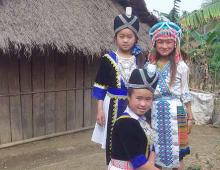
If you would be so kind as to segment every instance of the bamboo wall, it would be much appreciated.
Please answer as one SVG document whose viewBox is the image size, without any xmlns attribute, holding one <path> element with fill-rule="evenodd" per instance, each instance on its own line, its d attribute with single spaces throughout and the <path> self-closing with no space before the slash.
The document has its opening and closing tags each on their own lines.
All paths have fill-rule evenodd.
<svg viewBox="0 0 220 170">
<path fill-rule="evenodd" d="M 91 86 L 95 76 L 97 65 L 97 59 L 89 63 L 86 56 L 79 52 L 62 54 L 55 50 L 48 50 L 43 53 L 36 49 L 32 51 L 32 56 L 29 57 L 15 53 L 3 54 L 0 57 L 0 140 L 0 146 L 7 143 L 11 143 L 41 136 L 45 136 L 49 135 L 83 128 L 93 126 L 95 121 L 95 101 L 91 99 Z"/>
</svg>

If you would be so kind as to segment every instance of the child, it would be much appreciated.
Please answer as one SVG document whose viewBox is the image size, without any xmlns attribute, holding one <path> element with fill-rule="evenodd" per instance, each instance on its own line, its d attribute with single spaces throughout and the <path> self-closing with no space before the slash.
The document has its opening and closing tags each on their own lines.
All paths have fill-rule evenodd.
<svg viewBox="0 0 220 170">
<path fill-rule="evenodd" d="M 190 102 L 191 98 L 188 86 L 188 74 L 189 70 L 187 65 L 182 59 L 180 51 L 181 28 L 173 22 L 161 22 L 156 24 L 150 29 L 149 34 L 152 41 L 152 51 L 148 57 L 150 63 L 146 64 L 146 68 L 150 69 L 156 67 L 158 71 L 159 79 L 157 87 L 154 94 L 155 97 L 153 102 L 152 111 L 152 127 L 156 130 L 155 145 L 154 143 L 156 156 L 155 161 L 158 166 L 162 168 L 163 167 L 183 170 L 183 157 L 191 152 L 188 146 L 188 133 L 190 133 L 192 126 L 192 117 L 191 104 Z"/>
<path fill-rule="evenodd" d="M 106 158 L 107 164 L 109 163 L 111 150 L 110 144 L 112 131 L 113 121 L 118 117 L 118 113 L 123 113 L 127 105 L 126 99 L 127 95 L 127 88 L 126 86 L 131 73 L 136 67 L 136 59 L 134 55 L 132 55 L 132 49 L 135 45 L 138 39 L 137 34 L 139 30 L 139 22 L 138 17 L 131 15 L 131 10 L 129 14 L 127 11 L 127 15 L 120 15 L 115 17 L 114 21 L 115 43 L 116 41 L 117 51 L 112 51 L 102 57 L 100 67 L 98 71 L 94 85 L 93 91 L 93 95 L 97 100 L 97 122 L 91 140 L 102 145 L 102 148 L 106 148 Z"/>
<path fill-rule="evenodd" d="M 148 123 L 147 123 L 145 115 L 151 109 L 153 98 L 153 93 L 155 88 L 156 88 L 158 77 L 156 73 L 151 74 L 150 76 L 146 69 L 135 69 L 132 73 L 129 81 L 128 90 L 128 105 L 124 113 L 120 114 L 120 117 L 116 121 L 113 128 L 112 139 L 112 146 L 111 161 L 108 167 L 108 170 L 160 170 L 154 166 L 154 162 L 153 141 L 153 131 Z"/>
</svg>

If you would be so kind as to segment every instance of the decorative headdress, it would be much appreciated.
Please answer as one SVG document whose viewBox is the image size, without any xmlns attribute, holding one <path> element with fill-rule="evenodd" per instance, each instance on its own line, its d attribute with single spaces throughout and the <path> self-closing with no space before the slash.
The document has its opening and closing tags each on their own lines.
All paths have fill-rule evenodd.
<svg viewBox="0 0 220 170">
<path fill-rule="evenodd" d="M 149 89 L 153 94 L 155 90 L 157 85 L 158 79 L 158 75 L 156 71 L 156 68 L 154 72 L 149 72 L 148 70 L 144 69 L 134 69 L 132 73 L 131 74 L 128 85 L 128 88 L 141 89 Z"/>
<path fill-rule="evenodd" d="M 122 14 L 115 17 L 114 22 L 114 30 L 115 34 L 121 30 L 127 28 L 131 29 L 136 35 L 138 34 L 139 30 L 139 18 L 138 20 L 137 16 L 132 15 L 132 12 L 131 7 L 127 7 L 126 10 L 126 14 Z"/>
<path fill-rule="evenodd" d="M 139 18 L 138 20 L 137 16 L 132 15 L 132 8 L 130 7 L 126 7 L 126 14 L 122 14 L 115 17 L 114 22 L 114 30 L 115 34 L 120 31 L 126 28 L 128 28 L 132 30 L 138 38 L 139 26 Z M 141 47 L 137 44 L 134 44 L 133 48 L 131 50 L 132 55 L 138 56 L 142 51 Z"/>
<path fill-rule="evenodd" d="M 158 39 L 173 39 L 175 42 L 176 51 L 176 55 L 175 59 L 177 63 L 182 59 L 181 55 L 180 54 L 180 42 L 182 35 L 182 31 L 180 27 L 176 24 L 172 22 L 168 21 L 164 21 L 166 22 L 160 22 L 154 25 L 149 31 L 149 35 L 152 41 L 152 48 L 156 47 L 155 46 L 155 44 Z M 150 55 L 148 57 L 150 61 L 155 60 L 155 58 L 154 54 L 150 53 Z"/>
</svg>

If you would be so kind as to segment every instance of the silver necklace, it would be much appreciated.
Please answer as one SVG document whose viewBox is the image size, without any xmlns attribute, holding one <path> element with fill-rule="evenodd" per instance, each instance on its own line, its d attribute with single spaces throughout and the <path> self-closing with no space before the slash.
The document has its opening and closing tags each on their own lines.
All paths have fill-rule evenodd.
<svg viewBox="0 0 220 170">
<path fill-rule="evenodd" d="M 118 63 L 118 66 L 120 74 L 125 82 L 126 83 L 128 83 L 128 81 L 130 77 L 132 71 L 136 68 L 136 64 L 134 56 L 133 56 L 130 58 L 120 57 L 116 51 Z"/>
</svg>

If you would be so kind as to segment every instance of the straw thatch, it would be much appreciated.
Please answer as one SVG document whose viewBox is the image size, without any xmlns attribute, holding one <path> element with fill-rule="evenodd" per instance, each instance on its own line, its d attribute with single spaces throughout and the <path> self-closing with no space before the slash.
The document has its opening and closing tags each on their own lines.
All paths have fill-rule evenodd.
<svg viewBox="0 0 220 170">
<path fill-rule="evenodd" d="M 52 44 L 61 51 L 66 51 L 70 46 L 85 53 L 96 54 L 104 50 L 110 49 L 114 47 L 113 32 L 113 21 L 114 17 L 123 11 L 121 6 L 116 1 L 110 0 L 1 0 L 0 9 L 0 48 L 6 51 L 12 43 L 18 50 L 21 46 L 25 46 L 26 51 L 30 52 L 35 45 L 43 49 L 43 45 L 48 44 Z M 146 50 L 147 37 L 146 33 L 147 25 L 145 24 L 141 26 L 140 39 L 139 43 Z"/>
</svg>

